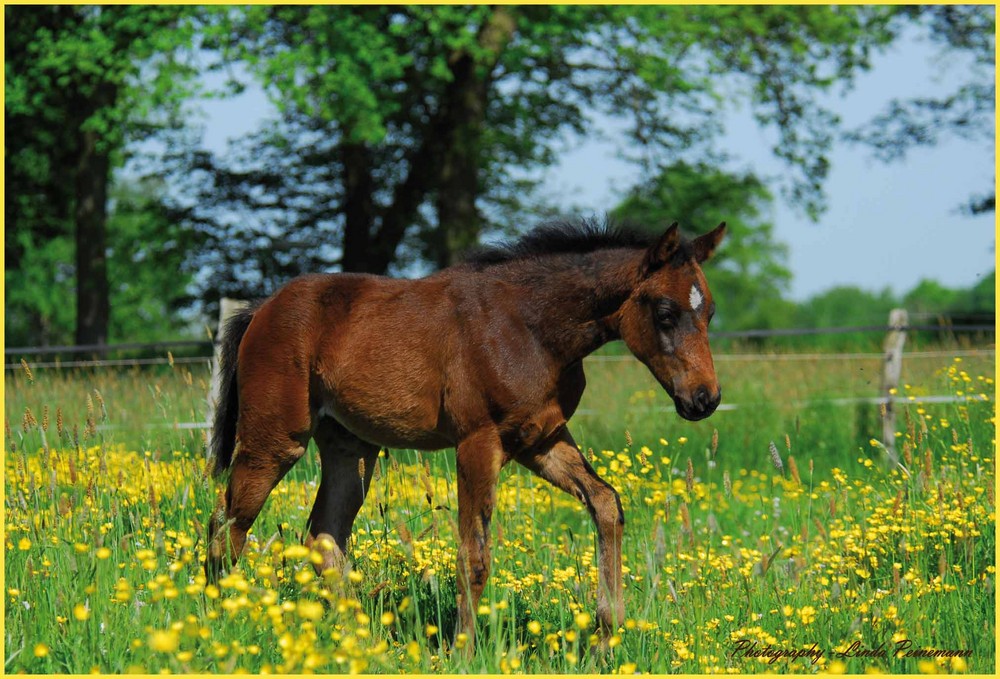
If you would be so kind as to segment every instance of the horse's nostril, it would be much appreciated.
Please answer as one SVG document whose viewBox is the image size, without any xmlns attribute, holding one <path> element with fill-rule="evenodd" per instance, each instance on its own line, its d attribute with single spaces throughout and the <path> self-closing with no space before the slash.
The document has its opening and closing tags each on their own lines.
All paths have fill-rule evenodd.
<svg viewBox="0 0 1000 679">
<path fill-rule="evenodd" d="M 707 388 L 702 385 L 697 391 L 695 397 L 695 404 L 698 409 L 704 411 L 709 405 L 711 400 Z"/>
</svg>

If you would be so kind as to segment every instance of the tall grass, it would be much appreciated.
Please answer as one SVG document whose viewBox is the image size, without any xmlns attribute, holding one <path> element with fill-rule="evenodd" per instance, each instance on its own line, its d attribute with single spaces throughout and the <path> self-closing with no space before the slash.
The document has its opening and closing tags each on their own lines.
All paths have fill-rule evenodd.
<svg viewBox="0 0 1000 679">
<path fill-rule="evenodd" d="M 353 570 L 316 574 L 300 541 L 319 478 L 314 451 L 279 485 L 254 527 L 244 559 L 218 587 L 206 585 L 201 569 L 205 525 L 220 487 L 204 476 L 203 432 L 168 426 L 202 420 L 208 370 L 185 367 L 107 372 L 18 371 L 8 374 L 5 479 L 6 670 L 10 672 L 463 672 L 556 672 L 865 671 L 990 673 L 994 667 L 995 495 L 993 356 L 907 361 L 896 445 L 903 465 L 889 467 L 877 440 L 879 411 L 874 404 L 838 405 L 837 399 L 877 395 L 879 359 L 799 360 L 761 356 L 758 360 L 717 359 L 726 402 L 737 406 L 696 424 L 682 421 L 639 364 L 598 360 L 587 364 L 589 390 L 571 427 L 596 469 L 620 491 L 627 519 L 624 545 L 627 617 L 604 652 L 592 649 L 597 576 L 594 532 L 580 503 L 511 464 L 503 471 L 494 526 L 493 573 L 480 609 L 477 649 L 472 659 L 450 649 L 455 617 L 455 487 L 453 455 L 391 450 L 382 457 L 353 538 Z M 913 655 L 925 648 L 969 651 L 961 657 Z M 817 659 L 774 656 L 813 648 L 821 651 Z M 922 402 L 933 394 L 953 394 L 956 403 Z"/>
</svg>

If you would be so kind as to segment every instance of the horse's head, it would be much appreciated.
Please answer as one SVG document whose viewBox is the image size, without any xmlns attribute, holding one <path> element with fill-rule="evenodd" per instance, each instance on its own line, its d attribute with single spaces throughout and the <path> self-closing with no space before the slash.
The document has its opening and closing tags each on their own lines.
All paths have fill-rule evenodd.
<svg viewBox="0 0 1000 679">
<path fill-rule="evenodd" d="M 720 402 L 721 394 L 708 341 L 708 326 L 716 308 L 700 265 L 709 258 L 725 234 L 725 223 L 690 242 L 682 238 L 675 222 L 646 252 L 641 265 L 640 281 L 620 310 L 620 335 L 633 354 L 645 364 L 673 399 L 678 413 L 687 420 L 700 420 L 712 414 Z"/>
</svg>

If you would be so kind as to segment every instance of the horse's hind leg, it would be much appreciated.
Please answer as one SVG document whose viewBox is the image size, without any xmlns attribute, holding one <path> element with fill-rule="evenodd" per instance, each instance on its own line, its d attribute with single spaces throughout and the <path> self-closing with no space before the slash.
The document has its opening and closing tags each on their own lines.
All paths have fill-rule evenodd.
<svg viewBox="0 0 1000 679">
<path fill-rule="evenodd" d="M 244 427 L 241 422 L 241 439 L 232 466 L 223 506 L 216 510 L 210 520 L 208 552 L 206 562 L 206 574 L 211 579 L 216 578 L 222 570 L 227 551 L 231 563 L 235 564 L 244 547 L 247 534 L 272 490 L 304 453 L 308 438 L 307 434 L 282 436 L 271 433 L 263 434 L 257 432 L 273 432 L 274 428 Z"/>
<path fill-rule="evenodd" d="M 346 557 L 348 542 L 354 521 L 366 497 L 378 456 L 379 446 L 365 442 L 349 432 L 337 421 L 327 416 L 320 420 L 314 435 L 321 456 L 322 476 L 315 503 L 309 519 L 309 528 L 306 544 L 323 555 L 323 561 L 316 566 L 318 570 L 341 567 Z"/>
</svg>

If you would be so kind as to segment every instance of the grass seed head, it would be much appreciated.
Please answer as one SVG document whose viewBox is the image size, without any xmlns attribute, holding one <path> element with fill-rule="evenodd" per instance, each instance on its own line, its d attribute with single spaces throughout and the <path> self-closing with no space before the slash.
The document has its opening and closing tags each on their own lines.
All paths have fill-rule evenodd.
<svg viewBox="0 0 1000 679">
<path fill-rule="evenodd" d="M 827 536 L 825 528 L 821 522 L 818 517 L 813 517 L 813 522 L 821 536 L 822 536 L 825 540 Z"/>
<path fill-rule="evenodd" d="M 667 583 L 669 592 L 673 603 L 678 603 L 679 599 L 677 592 L 674 586 L 672 581 L 668 580 Z"/>
<path fill-rule="evenodd" d="M 23 357 L 20 362 L 22 367 L 29 382 L 29 384 L 34 384 L 34 378 L 31 370 L 29 365 Z"/>
<path fill-rule="evenodd" d="M 769 444 L 769 449 L 772 463 L 776 470 L 783 474 L 784 472 L 784 466 L 779 452 L 777 447 L 772 440 Z"/>
<path fill-rule="evenodd" d="M 429 506 L 433 504 L 433 486 L 431 480 L 431 476 L 429 464 L 425 459 L 422 469 L 421 478 L 424 487 L 426 500 Z"/>
<path fill-rule="evenodd" d="M 34 416 L 30 409 L 31 408 L 26 407 L 23 417 L 22 426 L 23 431 L 27 432 L 34 428 L 37 424 L 37 421 Z"/>
<path fill-rule="evenodd" d="M 711 442 L 711 458 L 714 459 L 716 455 L 718 447 L 719 438 L 719 434 L 717 429 L 713 429 L 713 432 Z"/>
<path fill-rule="evenodd" d="M 680 512 L 682 523 L 683 528 L 685 533 L 691 534 L 692 529 L 689 511 L 687 503 L 683 502 L 680 507 Z"/>
<path fill-rule="evenodd" d="M 625 433 L 625 437 L 626 445 L 630 447 L 632 446 L 633 442 L 632 437 L 629 431 L 626 428 Z"/>
<path fill-rule="evenodd" d="M 693 494 L 694 484 L 694 476 L 693 463 L 691 459 L 688 459 L 687 463 L 686 480 L 686 488 L 689 495 Z"/>
<path fill-rule="evenodd" d="M 789 465 L 789 472 L 792 478 L 797 485 L 803 485 L 797 467 L 795 460 L 793 456 L 789 455 L 788 463 Z"/>
<path fill-rule="evenodd" d="M 396 525 L 396 529 L 399 536 L 401 542 L 405 545 L 410 545 L 412 542 L 412 535 L 407 526 L 401 521 Z"/>
</svg>

